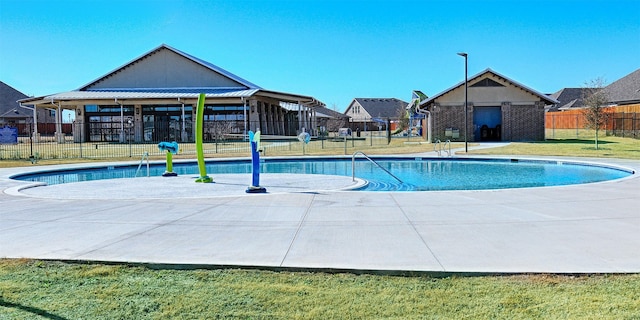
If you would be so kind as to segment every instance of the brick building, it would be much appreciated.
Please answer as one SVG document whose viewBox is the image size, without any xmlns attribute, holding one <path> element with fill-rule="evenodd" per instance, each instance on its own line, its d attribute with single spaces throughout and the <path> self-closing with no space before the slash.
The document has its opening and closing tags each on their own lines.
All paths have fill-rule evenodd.
<svg viewBox="0 0 640 320">
<path fill-rule="evenodd" d="M 477 74 L 468 78 L 467 91 L 467 141 L 535 141 L 544 140 L 545 134 L 545 106 L 559 103 L 554 99 L 489 69 L 487 69 Z M 463 80 L 454 86 L 420 103 L 419 108 L 421 112 L 428 113 L 431 120 L 431 133 L 434 140 L 464 141 L 465 115 L 464 111 L 465 93 L 465 84 Z"/>
</svg>

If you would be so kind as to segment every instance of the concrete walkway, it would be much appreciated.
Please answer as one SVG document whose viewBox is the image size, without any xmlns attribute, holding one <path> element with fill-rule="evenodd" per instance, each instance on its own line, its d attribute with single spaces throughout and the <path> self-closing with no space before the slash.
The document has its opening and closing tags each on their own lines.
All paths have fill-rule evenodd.
<svg viewBox="0 0 640 320">
<path fill-rule="evenodd" d="M 22 189 L 30 183 L 7 179 L 10 175 L 44 167 L 0 169 L 0 253 L 0 257 L 148 263 L 159 264 L 311 268 L 345 270 L 518 273 L 607 273 L 640 272 L 640 179 L 637 175 L 616 181 L 572 186 L 480 191 L 394 192 L 344 191 L 357 185 L 350 177 L 328 176 L 264 175 L 261 184 L 267 188 L 269 194 L 247 194 L 243 192 L 251 178 L 247 175 L 225 175 L 213 177 L 217 183 L 204 185 L 193 183 L 193 177 L 106 180 Z M 594 161 L 617 165 L 640 171 L 640 161 L 599 159 Z"/>
</svg>

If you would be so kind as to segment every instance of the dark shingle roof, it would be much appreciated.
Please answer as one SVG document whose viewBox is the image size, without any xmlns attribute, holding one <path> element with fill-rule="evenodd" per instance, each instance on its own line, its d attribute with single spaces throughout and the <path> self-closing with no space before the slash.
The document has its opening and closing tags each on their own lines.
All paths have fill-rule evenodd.
<svg viewBox="0 0 640 320">
<path fill-rule="evenodd" d="M 349 118 L 350 117 L 344 114 L 330 109 L 325 107 L 317 107 L 313 109 L 316 113 L 318 117 L 327 117 L 339 119 Z"/>
<path fill-rule="evenodd" d="M 621 104 L 640 103 L 640 69 L 638 69 L 624 77 L 612 83 L 605 88 L 610 102 Z"/>
<path fill-rule="evenodd" d="M 8 85 L 1 81 L 0 82 L 0 117 L 13 118 L 21 118 L 28 117 L 32 114 L 26 109 L 19 107 L 17 100 L 27 98 L 28 96 Z"/>
<path fill-rule="evenodd" d="M 564 88 L 550 95 L 550 97 L 559 101 L 552 110 L 565 110 L 579 108 L 583 107 L 582 97 L 583 99 L 583 92 L 587 88 Z"/>
<path fill-rule="evenodd" d="M 376 118 L 397 117 L 399 114 L 399 108 L 405 109 L 408 103 L 398 99 L 394 98 L 354 98 L 366 111 L 370 116 Z"/>
</svg>

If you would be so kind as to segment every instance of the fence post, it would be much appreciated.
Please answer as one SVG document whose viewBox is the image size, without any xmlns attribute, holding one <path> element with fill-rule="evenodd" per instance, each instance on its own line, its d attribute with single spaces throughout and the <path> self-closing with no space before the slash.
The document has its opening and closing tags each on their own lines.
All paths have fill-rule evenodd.
<svg viewBox="0 0 640 320">
<path fill-rule="evenodd" d="M 636 123 L 636 119 L 638 115 L 638 113 L 636 112 L 633 113 L 633 118 L 631 118 L 631 123 L 633 126 L 633 136 L 634 138 L 638 138 L 638 128 L 636 127 L 637 121 Z"/>
<path fill-rule="evenodd" d="M 624 139 L 624 132 L 625 130 L 623 129 L 626 129 L 624 125 L 624 120 L 628 120 L 627 119 L 624 115 L 624 110 L 622 113 L 622 136 Z"/>
<path fill-rule="evenodd" d="M 84 134 L 85 130 L 84 132 L 83 124 L 81 123 L 76 123 L 75 128 L 76 129 L 78 133 L 76 133 L 80 136 L 79 143 L 79 152 L 80 158 L 83 158 L 82 141 L 83 143 Z"/>
<path fill-rule="evenodd" d="M 342 138 L 344 138 L 344 155 L 347 155 L 347 139 L 346 135 Z"/>
<path fill-rule="evenodd" d="M 557 115 L 553 114 L 552 117 L 552 139 L 555 139 L 555 116 Z"/>
<path fill-rule="evenodd" d="M 579 139 L 579 115 L 576 114 L 576 139 Z"/>
</svg>

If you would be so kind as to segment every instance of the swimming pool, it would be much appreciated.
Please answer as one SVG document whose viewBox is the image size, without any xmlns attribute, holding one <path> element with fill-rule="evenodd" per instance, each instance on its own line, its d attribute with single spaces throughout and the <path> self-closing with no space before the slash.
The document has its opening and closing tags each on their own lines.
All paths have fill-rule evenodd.
<svg viewBox="0 0 640 320">
<path fill-rule="evenodd" d="M 368 191 L 422 191 L 445 190 L 474 190 L 557 186 L 598 182 L 623 178 L 634 174 L 631 170 L 586 163 L 560 161 L 505 159 L 460 159 L 388 157 L 375 157 L 375 162 L 390 172 L 393 176 L 378 167 L 374 163 L 362 158 L 357 158 L 354 164 L 355 177 L 368 181 L 367 185 L 355 190 Z M 306 158 L 302 159 L 261 159 L 261 173 L 320 174 L 352 176 L 352 158 Z M 137 174 L 138 165 L 121 165 L 104 167 L 31 173 L 14 176 L 12 179 L 43 182 L 50 185 L 103 179 L 132 178 Z M 207 173 L 215 179 L 215 174 L 228 174 L 251 173 L 251 162 L 247 160 L 220 160 L 207 162 Z M 180 175 L 198 175 L 198 170 L 196 162 L 174 163 L 173 170 Z M 165 169 L 164 164 L 158 163 L 150 166 L 150 176 L 161 176 Z M 147 175 L 144 166 L 138 176 Z"/>
</svg>

